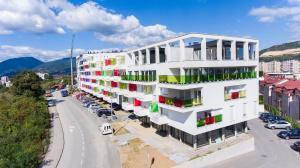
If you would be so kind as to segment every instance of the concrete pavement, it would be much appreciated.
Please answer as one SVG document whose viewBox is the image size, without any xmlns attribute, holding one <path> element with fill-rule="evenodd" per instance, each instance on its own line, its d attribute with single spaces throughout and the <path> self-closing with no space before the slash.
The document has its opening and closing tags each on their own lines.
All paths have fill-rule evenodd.
<svg viewBox="0 0 300 168">
<path fill-rule="evenodd" d="M 55 93 L 54 95 L 57 100 L 57 104 L 56 107 L 59 114 L 64 131 L 65 147 L 60 161 L 57 167 L 64 168 L 70 167 L 75 168 L 117 168 L 121 167 L 120 162 L 119 154 L 117 148 L 110 141 L 108 136 L 103 136 L 100 132 L 98 128 L 102 123 L 100 119 L 94 114 L 88 112 L 86 108 L 82 107 L 74 98 L 70 97 L 61 97 L 59 93 Z"/>
<path fill-rule="evenodd" d="M 40 166 L 42 168 L 53 168 L 57 167 L 58 164 L 62 154 L 64 145 L 64 137 L 62 127 L 60 120 L 60 119 L 56 110 L 56 107 L 51 107 L 50 106 L 49 111 L 50 116 L 53 116 L 53 118 L 51 118 L 51 124 L 52 128 L 50 130 L 50 142 L 47 153 L 46 154 L 44 158 L 44 160 Z"/>
<path fill-rule="evenodd" d="M 255 138 L 255 147 L 256 147 L 255 151 L 227 160 L 211 166 L 208 168 L 242 168 L 240 167 L 247 168 L 294 168 L 299 167 L 300 161 L 300 154 L 292 150 L 289 146 L 296 140 L 284 140 L 277 137 L 276 134 L 281 130 L 271 130 L 264 127 L 264 123 L 258 119 L 256 119 L 249 122 L 250 132 Z"/>
</svg>

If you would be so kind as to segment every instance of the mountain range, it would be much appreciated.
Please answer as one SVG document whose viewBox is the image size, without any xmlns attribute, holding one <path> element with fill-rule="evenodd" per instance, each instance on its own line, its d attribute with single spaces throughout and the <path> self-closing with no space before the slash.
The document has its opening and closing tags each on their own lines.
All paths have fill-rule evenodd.
<svg viewBox="0 0 300 168">
<path fill-rule="evenodd" d="M 12 76 L 17 73 L 24 70 L 32 70 L 37 72 L 41 72 L 48 73 L 52 75 L 64 75 L 70 73 L 70 60 L 69 58 L 65 58 L 58 60 L 47 62 L 43 62 L 33 57 L 27 56 L 29 57 L 24 57 L 9 59 L 2 62 L 0 62 L 0 76 L 5 76 L 3 75 Z M 73 68 L 75 71 L 76 67 L 75 58 L 73 58 Z"/>
</svg>

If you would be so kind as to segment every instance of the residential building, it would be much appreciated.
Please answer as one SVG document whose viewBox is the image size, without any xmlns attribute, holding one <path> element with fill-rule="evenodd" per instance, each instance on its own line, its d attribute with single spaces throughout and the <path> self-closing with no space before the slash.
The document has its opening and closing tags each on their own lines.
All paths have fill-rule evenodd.
<svg viewBox="0 0 300 168">
<path fill-rule="evenodd" d="M 0 85 L 5 85 L 3 86 L 10 87 L 11 85 L 11 83 L 8 76 L 2 76 L 0 80 Z"/>
<path fill-rule="evenodd" d="M 200 34 L 187 34 L 181 36 L 125 52 L 117 53 L 86 53 L 77 57 L 77 73 L 80 89 L 96 96 L 108 102 L 120 104 L 124 110 L 131 111 L 139 118 L 141 122 L 155 128 L 161 133 L 177 139 L 195 148 L 208 144 L 221 142 L 228 138 L 247 131 L 247 121 L 258 117 L 258 58 L 259 44 L 258 40 L 245 38 Z"/>
<path fill-rule="evenodd" d="M 40 79 L 41 78 L 43 80 L 45 80 L 48 75 L 49 77 L 49 74 L 48 73 L 36 72 L 36 75 L 38 75 Z"/>
<path fill-rule="evenodd" d="M 300 72 L 300 68 L 299 64 L 300 64 L 298 60 L 285 60 L 283 61 L 276 61 L 264 62 L 260 62 L 259 65 L 260 71 L 263 71 L 265 73 L 286 73 L 299 74 Z"/>
<path fill-rule="evenodd" d="M 290 116 L 296 120 L 300 120 L 300 102 L 299 104 L 300 96 L 300 82 L 299 80 L 291 79 L 284 78 L 276 76 L 265 76 L 264 79 L 259 82 L 260 86 L 260 93 L 264 95 L 264 104 L 269 105 L 278 109 L 282 112 L 282 115 L 289 116 Z"/>
</svg>

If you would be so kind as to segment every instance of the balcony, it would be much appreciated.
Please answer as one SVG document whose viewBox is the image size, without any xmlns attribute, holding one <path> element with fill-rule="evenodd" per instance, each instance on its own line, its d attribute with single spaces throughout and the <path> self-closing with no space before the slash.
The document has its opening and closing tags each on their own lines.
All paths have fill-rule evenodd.
<svg viewBox="0 0 300 168">
<path fill-rule="evenodd" d="M 121 78 L 121 80 L 131 81 L 135 81 L 148 82 L 152 82 L 156 81 L 156 76 L 144 75 L 122 75 Z"/>
<path fill-rule="evenodd" d="M 200 98 L 186 99 L 184 100 L 175 98 L 171 98 L 163 96 L 159 96 L 159 103 L 165 104 L 168 105 L 177 107 L 182 108 L 186 108 L 196 106 L 202 105 L 202 99 Z"/>
<path fill-rule="evenodd" d="M 204 118 L 197 119 L 197 127 L 201 127 L 206 125 L 210 125 L 212 124 L 221 122 L 223 119 L 223 115 L 221 114 L 219 114 L 215 116 L 212 116 Z"/>
<path fill-rule="evenodd" d="M 159 81 L 160 83 L 179 84 L 183 84 L 202 83 L 208 82 L 225 81 L 230 80 L 247 79 L 256 78 L 256 72 L 254 71 L 250 72 L 245 72 L 230 74 L 229 73 L 215 74 L 196 75 L 190 76 L 176 76 L 160 75 L 159 77 Z"/>
</svg>

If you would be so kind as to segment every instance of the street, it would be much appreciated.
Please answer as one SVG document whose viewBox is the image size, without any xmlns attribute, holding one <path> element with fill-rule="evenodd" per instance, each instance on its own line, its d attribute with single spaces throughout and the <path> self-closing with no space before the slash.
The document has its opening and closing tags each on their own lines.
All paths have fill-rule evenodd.
<svg viewBox="0 0 300 168">
<path fill-rule="evenodd" d="M 64 132 L 64 148 L 62 156 L 58 166 L 62 168 L 69 167 L 75 168 L 80 167 L 86 167 L 91 168 L 95 167 L 106 168 L 111 168 L 120 167 L 120 161 L 118 152 L 116 147 L 109 141 L 109 137 L 101 135 L 98 127 L 104 122 L 98 117 L 91 113 L 76 100 L 71 97 L 61 97 L 59 93 L 54 94 L 57 103 L 56 107 L 59 114 Z M 277 137 L 276 135 L 280 130 L 271 130 L 264 127 L 264 123 L 258 119 L 249 122 L 249 131 L 255 138 L 256 150 L 247 154 L 210 166 L 210 168 L 241 168 L 239 167 L 248 168 L 283 168 L 281 167 L 290 168 L 294 168 L 299 166 L 300 160 L 300 154 L 292 150 L 289 146 L 297 140 L 284 140 Z"/>
<path fill-rule="evenodd" d="M 86 168 L 120 168 L 119 154 L 116 147 L 112 144 L 107 136 L 103 136 L 100 132 L 98 128 L 102 123 L 96 115 L 89 113 L 86 108 L 82 107 L 81 104 L 74 99 L 70 96 L 66 97 L 61 97 L 58 91 L 54 95 L 54 99 L 56 99 L 56 107 L 60 117 L 63 129 L 64 135 L 64 147 L 63 151 L 62 156 L 58 165 L 59 168 L 68 168 L 66 167 L 79 168 L 83 167 Z"/>
<path fill-rule="evenodd" d="M 290 145 L 297 140 L 288 140 L 280 139 L 276 134 L 282 130 L 271 130 L 264 127 L 264 123 L 259 119 L 254 120 L 248 122 L 250 130 L 249 132 L 254 136 L 255 140 L 255 151 L 249 153 L 244 155 L 218 163 L 209 167 L 210 168 L 242 168 L 240 167 L 247 168 L 295 168 L 299 167 L 300 161 L 300 154 L 291 149 Z"/>
</svg>

